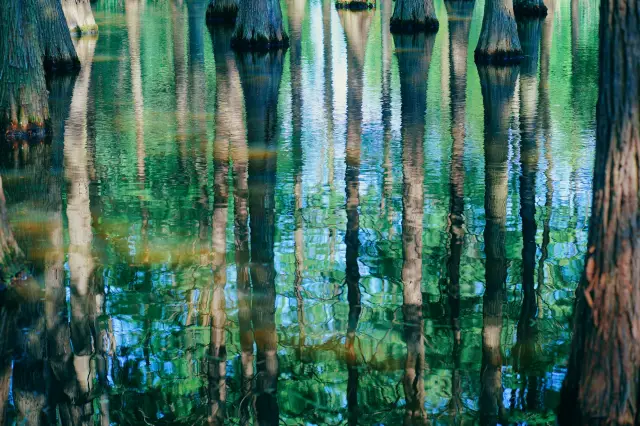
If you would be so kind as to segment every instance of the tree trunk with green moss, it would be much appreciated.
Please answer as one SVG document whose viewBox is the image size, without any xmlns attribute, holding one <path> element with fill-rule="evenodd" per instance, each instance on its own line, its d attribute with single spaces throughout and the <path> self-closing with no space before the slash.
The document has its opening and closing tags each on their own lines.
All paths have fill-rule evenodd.
<svg viewBox="0 0 640 426">
<path fill-rule="evenodd" d="M 237 17 L 234 32 L 231 43 L 235 50 L 262 51 L 285 49 L 288 47 L 289 40 L 283 25 L 282 11 L 278 0 L 239 0 Z"/>
<path fill-rule="evenodd" d="M 513 9 L 513 0 L 486 0 L 481 31 L 478 43 L 474 53 L 476 63 L 481 64 L 485 64 L 504 65 L 519 62 L 522 58 L 522 51 L 517 31 L 517 26 Z"/>
<path fill-rule="evenodd" d="M 583 276 L 576 291 L 572 347 L 558 411 L 559 422 L 563 425 L 637 425 L 640 421 L 640 341 L 638 334 L 640 322 L 640 74 L 640 4 L 637 0 L 602 0 L 600 7 L 599 94 L 596 116 L 596 147 L 594 171 L 592 213 L 589 226 L 589 240 Z"/>
<path fill-rule="evenodd" d="M 439 28 L 439 24 L 435 12 L 433 0 L 396 0 L 393 14 L 390 23 L 390 30 L 394 33 L 401 33 L 405 32 L 409 33 L 418 32 L 436 32 Z"/>
</svg>

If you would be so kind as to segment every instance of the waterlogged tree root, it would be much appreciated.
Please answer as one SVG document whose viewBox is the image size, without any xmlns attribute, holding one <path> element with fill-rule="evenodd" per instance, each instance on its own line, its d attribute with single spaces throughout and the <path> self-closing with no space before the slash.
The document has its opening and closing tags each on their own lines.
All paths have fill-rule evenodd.
<svg viewBox="0 0 640 426">
<path fill-rule="evenodd" d="M 433 18 L 426 18 L 426 21 L 421 21 L 413 20 L 407 21 L 396 19 L 391 19 L 390 24 L 390 33 L 402 34 L 403 33 L 408 34 L 425 32 L 426 33 L 436 33 L 439 29 L 439 23 L 437 19 Z"/>
<path fill-rule="evenodd" d="M 516 19 L 537 19 L 546 17 L 548 12 L 547 8 L 542 2 L 532 1 L 524 1 L 520 2 L 514 3 L 514 12 Z"/>
<path fill-rule="evenodd" d="M 506 66 L 515 65 L 520 63 L 524 57 L 522 50 L 489 52 L 476 49 L 474 53 L 474 57 L 476 64 L 481 65 Z"/>
<path fill-rule="evenodd" d="M 231 46 L 234 50 L 244 52 L 266 52 L 280 49 L 285 50 L 289 47 L 289 36 L 283 35 L 282 39 L 269 39 L 262 36 L 246 39 L 235 37 L 231 39 Z"/>
<path fill-rule="evenodd" d="M 371 9 L 375 7 L 375 2 L 371 2 L 359 0 L 352 0 L 350 1 L 337 1 L 335 4 L 336 9 L 343 9 L 356 11 L 361 10 L 367 10 Z"/>
</svg>

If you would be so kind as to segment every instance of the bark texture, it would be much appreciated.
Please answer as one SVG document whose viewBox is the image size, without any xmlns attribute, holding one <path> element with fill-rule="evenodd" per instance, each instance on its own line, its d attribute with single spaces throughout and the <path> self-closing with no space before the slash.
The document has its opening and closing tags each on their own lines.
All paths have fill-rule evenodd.
<svg viewBox="0 0 640 426">
<path fill-rule="evenodd" d="M 238 12 L 238 8 L 239 0 L 211 0 L 207 8 L 206 15 L 206 22 L 210 24 L 221 23 L 230 25 L 235 23 Z"/>
<path fill-rule="evenodd" d="M 396 33 L 406 32 L 410 33 L 415 32 L 436 32 L 439 28 L 439 24 L 435 12 L 433 0 L 396 0 L 393 14 L 390 23 L 390 28 L 391 32 Z"/>
<path fill-rule="evenodd" d="M 474 53 L 476 63 L 481 64 L 488 64 L 501 65 L 519 62 L 522 58 L 522 51 L 517 31 L 517 25 L 515 19 L 513 8 L 513 0 L 487 0 L 485 3 L 484 13 L 481 31 L 478 43 Z"/>
<path fill-rule="evenodd" d="M 90 0 L 61 0 L 63 13 L 66 19 L 67 25 L 72 35 L 77 36 L 95 35 L 98 31 L 98 27 L 96 24 L 91 7 Z M 46 0 L 53 2 L 57 0 Z"/>
<path fill-rule="evenodd" d="M 576 292 L 575 317 L 572 346 L 567 374 L 563 385 L 558 413 L 560 424 L 611 425 L 634 425 L 640 421 L 639 407 L 640 395 L 640 341 L 638 334 L 640 327 L 640 212 L 639 207 L 640 185 L 640 63 L 640 4 L 634 0 L 602 0 L 600 8 L 600 89 L 597 107 L 596 153 L 593 186 L 593 204 L 584 274 Z"/>
<path fill-rule="evenodd" d="M 484 233 L 486 261 L 485 270 L 485 290 L 483 302 L 482 357 L 481 373 L 480 416 L 482 424 L 492 424 L 501 423 L 504 415 L 504 408 L 502 402 L 502 376 L 503 354 L 501 340 L 503 321 L 503 308 L 507 271 L 507 264 L 505 244 L 508 183 L 508 168 L 507 164 L 510 114 L 518 68 L 508 67 L 499 68 L 490 66 L 484 66 L 479 69 L 485 115 L 484 125 L 485 174 L 485 211 L 486 223 Z"/>
<path fill-rule="evenodd" d="M 283 21 L 281 8 L 278 0 L 239 0 L 238 12 L 233 37 L 231 42 L 234 49 L 239 50 L 262 51 L 287 48 L 289 41 L 283 26 Z"/>
</svg>

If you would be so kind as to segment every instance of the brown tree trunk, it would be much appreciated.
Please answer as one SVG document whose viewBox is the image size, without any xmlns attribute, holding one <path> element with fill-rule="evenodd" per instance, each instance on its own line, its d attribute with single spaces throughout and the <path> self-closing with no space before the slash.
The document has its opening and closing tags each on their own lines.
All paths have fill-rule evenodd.
<svg viewBox="0 0 640 426">
<path fill-rule="evenodd" d="M 503 357 L 501 341 L 507 267 L 505 243 L 506 225 L 506 210 L 508 187 L 508 169 L 507 162 L 511 105 L 518 68 L 508 67 L 499 68 L 490 66 L 484 66 L 479 69 L 485 115 L 484 125 L 485 143 L 485 213 L 486 221 L 484 236 L 486 260 L 485 269 L 485 290 L 483 301 L 482 357 L 481 372 L 480 415 L 482 424 L 495 424 L 503 418 L 502 390 L 502 374 Z"/>
<path fill-rule="evenodd" d="M 519 62 L 522 58 L 522 50 L 517 31 L 517 27 L 514 15 L 513 6 L 513 0 L 487 0 L 485 3 L 484 13 L 481 31 L 478 43 L 474 53 L 476 63 L 481 64 L 487 64 L 502 65 Z"/>
<path fill-rule="evenodd" d="M 238 56 L 238 67 L 245 99 L 247 126 L 247 138 L 250 151 L 248 170 L 249 203 L 251 243 L 252 317 L 257 353 L 256 397 L 255 401 L 257 421 L 259 425 L 277 425 L 279 421 L 279 408 L 277 398 L 278 367 L 276 326 L 275 321 L 275 300 L 276 294 L 275 283 L 274 248 L 275 226 L 275 192 L 277 160 L 278 123 L 277 112 L 278 96 L 283 67 L 283 51 L 273 51 L 265 54 L 246 54 Z M 255 78 L 259 74 L 264 78 Z"/>
<path fill-rule="evenodd" d="M 289 42 L 288 37 L 284 29 L 283 24 L 282 13 L 279 0 L 239 0 L 238 11 L 233 37 L 231 42 L 234 49 L 238 50 L 261 51 L 280 49 L 287 49 Z"/>
<path fill-rule="evenodd" d="M 206 15 L 206 22 L 210 24 L 224 24 L 231 25 L 235 23 L 238 12 L 238 6 L 239 0 L 211 0 L 207 8 Z"/>
<path fill-rule="evenodd" d="M 64 14 L 68 28 L 73 35 L 77 37 L 97 34 L 98 30 L 91 7 L 90 0 L 47 0 L 50 1 L 61 1 Z"/>
<path fill-rule="evenodd" d="M 415 35 L 395 35 L 394 39 L 398 60 L 401 96 L 401 126 L 403 149 L 402 159 L 403 169 L 403 197 L 402 242 L 403 262 L 402 271 L 403 293 L 403 313 L 405 317 L 404 333 L 407 350 L 403 383 L 406 402 L 404 424 L 409 425 L 427 424 L 425 404 L 424 371 L 426 367 L 422 315 L 422 258 L 423 244 L 422 240 L 424 208 L 424 146 L 427 80 L 434 40 L 434 35 L 417 34 Z"/>
<path fill-rule="evenodd" d="M 600 90 L 597 108 L 596 157 L 594 170 L 592 215 L 589 226 L 589 240 L 584 273 L 576 292 L 573 338 L 567 374 L 563 385 L 558 415 L 560 424 L 611 425 L 631 425 L 640 423 L 639 405 L 640 395 L 640 340 L 637 335 L 640 316 L 640 214 L 639 210 L 640 180 L 640 72 L 640 5 L 637 1 L 617 0 L 602 0 L 600 8 Z"/>
<path fill-rule="evenodd" d="M 437 32 L 439 25 L 435 12 L 433 0 L 396 0 L 393 14 L 390 23 L 390 31 L 396 33 L 433 32 Z"/>
</svg>

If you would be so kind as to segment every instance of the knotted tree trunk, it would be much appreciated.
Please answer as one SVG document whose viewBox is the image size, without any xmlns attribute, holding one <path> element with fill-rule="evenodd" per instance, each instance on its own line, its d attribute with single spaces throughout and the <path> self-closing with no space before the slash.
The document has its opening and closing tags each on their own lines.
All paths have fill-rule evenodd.
<svg viewBox="0 0 640 426">
<path fill-rule="evenodd" d="M 391 32 L 396 33 L 406 32 L 410 33 L 415 32 L 436 32 L 439 28 L 439 24 L 435 12 L 433 0 L 396 0 L 393 14 L 390 23 L 390 28 Z"/>
<path fill-rule="evenodd" d="M 98 30 L 91 7 L 90 0 L 61 0 L 63 13 L 66 19 L 67 25 L 72 35 L 81 36 L 93 35 L 97 34 Z M 57 0 L 46 0 L 52 2 Z"/>
<path fill-rule="evenodd" d="M 264 51 L 278 49 L 287 49 L 289 41 L 283 26 L 282 11 L 278 0 L 239 0 L 238 11 L 233 37 L 231 43 L 235 50 Z"/>
<path fill-rule="evenodd" d="M 207 8 L 206 15 L 206 22 L 210 24 L 225 24 L 230 25 L 235 23 L 238 12 L 238 6 L 239 0 L 211 0 Z"/>
<path fill-rule="evenodd" d="M 474 55 L 476 63 L 481 64 L 490 64 L 501 65 L 519 62 L 522 58 L 522 51 L 517 31 L 517 27 L 514 15 L 513 6 L 513 0 L 486 0 L 485 5 L 484 14 L 480 36 Z"/>
<path fill-rule="evenodd" d="M 640 7 L 638 0 L 602 0 L 600 8 L 600 91 L 597 106 L 596 158 L 594 171 L 592 216 L 589 227 L 589 240 L 584 273 L 576 292 L 576 299 L 572 347 L 567 374 L 563 385 L 558 413 L 560 424 L 611 425 L 635 425 L 640 421 L 640 340 L 637 336 L 640 318 L 640 98 Z"/>
<path fill-rule="evenodd" d="M 485 116 L 484 124 L 485 175 L 485 209 L 486 223 L 484 232 L 486 260 L 485 271 L 485 292 L 483 298 L 483 321 L 480 408 L 482 424 L 495 424 L 503 418 L 502 389 L 502 374 L 503 357 L 501 339 L 507 267 L 505 243 L 508 184 L 508 168 L 507 164 L 511 105 L 517 74 L 517 68 L 509 67 L 498 68 L 489 66 L 479 68 Z"/>
</svg>

